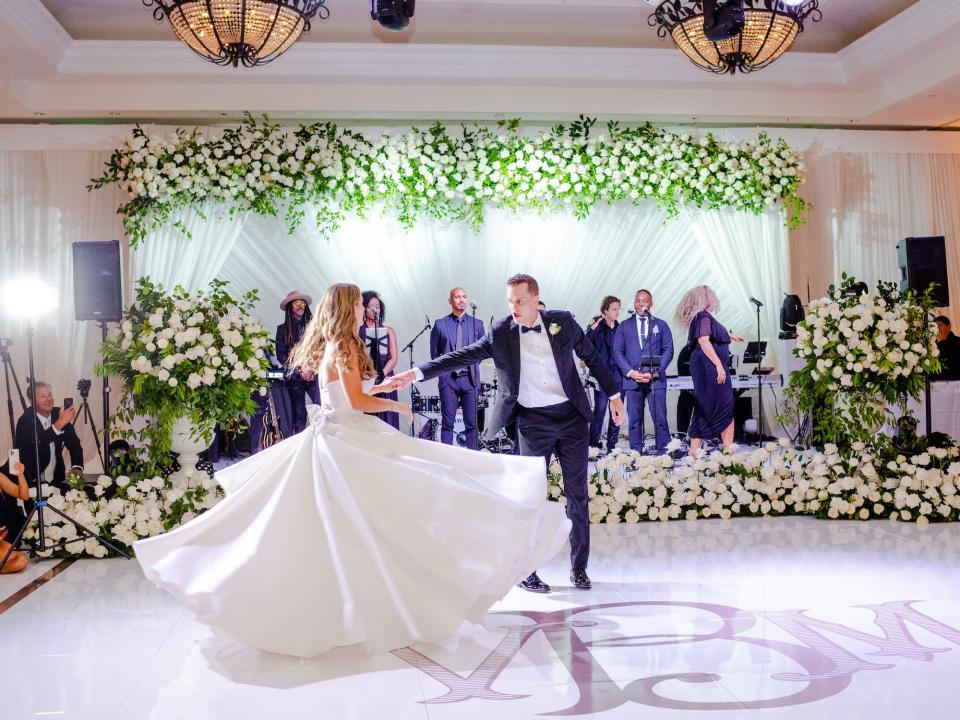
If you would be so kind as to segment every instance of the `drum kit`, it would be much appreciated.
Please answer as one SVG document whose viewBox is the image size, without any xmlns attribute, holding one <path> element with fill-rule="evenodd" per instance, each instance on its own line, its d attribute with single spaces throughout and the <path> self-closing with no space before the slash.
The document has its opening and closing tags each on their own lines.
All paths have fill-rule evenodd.
<svg viewBox="0 0 960 720">
<path fill-rule="evenodd" d="M 508 454 L 513 452 L 514 444 L 502 429 L 494 438 L 486 438 L 484 433 L 486 410 L 492 407 L 496 398 L 498 387 L 496 374 L 492 359 L 480 363 L 480 390 L 478 394 L 478 415 L 477 420 L 480 448 L 496 453 Z M 441 425 L 441 408 L 440 397 L 412 392 L 412 411 L 424 421 L 418 436 L 422 439 L 439 441 Z M 460 447 L 466 447 L 466 434 L 462 411 L 458 409 L 455 418 L 453 430 L 455 442 Z"/>
</svg>

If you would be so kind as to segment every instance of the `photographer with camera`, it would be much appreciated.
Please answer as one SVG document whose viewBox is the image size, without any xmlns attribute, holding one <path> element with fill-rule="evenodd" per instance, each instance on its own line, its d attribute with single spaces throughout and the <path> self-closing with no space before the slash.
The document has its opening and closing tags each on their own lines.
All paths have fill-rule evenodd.
<svg viewBox="0 0 960 720">
<path fill-rule="evenodd" d="M 66 398 L 62 409 L 54 406 L 54 398 L 51 386 L 44 382 L 35 382 L 35 407 L 29 407 L 16 423 L 15 446 L 20 451 L 20 458 L 25 467 L 27 480 L 32 484 L 39 474 L 45 471 L 54 459 L 54 469 L 52 481 L 49 477 L 45 480 L 65 494 L 68 488 L 66 480 L 67 472 L 63 457 L 63 448 L 68 449 L 72 471 L 83 471 L 83 448 L 73 424 L 77 411 L 72 402 L 72 398 Z M 34 428 L 36 424 L 36 436 L 39 440 L 39 470 L 36 466 L 36 454 L 34 447 Z"/>
</svg>

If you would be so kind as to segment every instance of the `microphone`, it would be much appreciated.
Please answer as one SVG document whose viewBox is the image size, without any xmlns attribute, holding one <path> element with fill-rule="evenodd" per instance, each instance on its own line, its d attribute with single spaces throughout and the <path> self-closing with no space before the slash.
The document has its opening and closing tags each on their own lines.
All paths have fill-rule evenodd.
<svg viewBox="0 0 960 720">
<path fill-rule="evenodd" d="M 470 306 L 474 313 L 475 314 L 477 309 L 477 305 L 471 301 Z"/>
<path fill-rule="evenodd" d="M 425 315 L 426 323 L 426 328 L 430 328 L 431 326 L 431 322 L 428 315 Z"/>
<path fill-rule="evenodd" d="M 749 301 L 753 304 L 758 308 L 762 307 L 763 303 L 756 299 L 750 296 Z"/>
</svg>

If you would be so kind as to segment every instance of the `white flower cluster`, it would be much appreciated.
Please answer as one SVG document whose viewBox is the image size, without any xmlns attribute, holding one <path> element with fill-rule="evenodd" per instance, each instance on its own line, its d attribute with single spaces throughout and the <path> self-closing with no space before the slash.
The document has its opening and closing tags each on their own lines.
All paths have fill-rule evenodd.
<svg viewBox="0 0 960 720">
<path fill-rule="evenodd" d="M 927 331 L 918 333 L 916 325 L 912 320 L 917 315 L 916 306 L 905 303 L 890 307 L 879 295 L 863 293 L 853 301 L 846 300 L 840 290 L 835 290 L 832 296 L 812 301 L 805 321 L 798 326 L 797 356 L 814 362 L 810 375 L 814 381 L 825 379 L 828 390 L 840 392 L 853 386 L 858 376 L 871 375 L 873 381 L 882 380 L 894 381 L 923 371 L 925 361 L 938 355 L 933 323 L 919 329 Z"/>
<path fill-rule="evenodd" d="M 174 474 L 166 479 L 159 477 L 141 479 L 135 482 L 123 475 L 114 479 L 102 474 L 92 488 L 93 499 L 83 490 L 71 489 L 64 495 L 48 486 L 43 487 L 50 505 L 62 511 L 76 522 L 109 540 L 128 548 L 137 540 L 159 534 L 191 519 L 216 504 L 223 497 L 219 487 L 206 472 L 190 470 Z M 51 513 L 45 516 L 45 535 L 55 547 L 39 554 L 43 556 L 63 555 L 106 557 L 108 550 L 93 538 L 80 537 L 75 524 Z M 26 529 L 24 536 L 30 541 L 38 536 L 35 522 Z"/>
<path fill-rule="evenodd" d="M 894 521 L 956 521 L 960 516 L 960 447 L 933 448 L 912 457 L 897 455 L 886 460 L 862 443 L 854 443 L 850 453 L 841 455 L 837 447 L 829 444 L 822 451 L 796 449 L 785 439 L 743 455 L 731 451 L 711 453 L 694 460 L 686 457 L 677 467 L 669 456 L 645 456 L 619 449 L 597 461 L 589 480 L 589 511 L 591 523 L 631 523 L 717 517 L 724 519 L 737 516 L 811 515 L 833 519 L 855 519 L 888 518 Z M 560 466 L 555 460 L 550 467 L 549 497 L 565 502 Z"/>
<path fill-rule="evenodd" d="M 327 123 L 288 130 L 250 118 L 240 127 L 211 138 L 181 131 L 168 138 L 147 135 L 139 129 L 114 153 L 103 175 L 92 181 L 91 188 L 117 183 L 133 197 L 120 211 L 134 244 L 144 238 L 149 226 L 165 223 L 174 209 L 217 202 L 230 207 L 274 214 L 284 206 L 291 228 L 301 221 L 307 202 L 324 209 L 316 217 L 324 232 L 334 230 L 346 210 L 362 213 L 379 202 L 394 209 L 407 227 L 424 215 L 468 220 L 476 227 L 482 220 L 482 205 L 572 211 L 581 217 L 597 202 L 654 200 L 674 215 L 682 204 L 713 208 L 728 207 L 758 213 L 780 202 L 788 207 L 790 224 L 798 223 L 806 204 L 797 194 L 805 170 L 800 154 L 781 140 L 774 144 L 762 133 L 757 142 L 729 143 L 707 136 L 680 135 L 648 125 L 632 129 L 610 124 L 607 134 L 589 136 L 591 121 L 562 125 L 530 137 L 517 132 L 515 122 L 494 130 L 482 127 L 467 129 L 455 138 L 441 125 L 369 141 L 358 133 Z"/>
</svg>

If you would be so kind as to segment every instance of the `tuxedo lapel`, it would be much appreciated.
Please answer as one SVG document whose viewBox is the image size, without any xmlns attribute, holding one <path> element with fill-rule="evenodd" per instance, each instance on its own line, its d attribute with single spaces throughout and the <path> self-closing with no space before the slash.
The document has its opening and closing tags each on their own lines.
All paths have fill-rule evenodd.
<svg viewBox="0 0 960 720">
<path fill-rule="evenodd" d="M 520 348 L 520 343 L 518 326 L 511 317 L 505 325 L 507 336 L 507 342 L 512 370 L 512 375 L 518 390 L 521 371 Z"/>
<path fill-rule="evenodd" d="M 550 324 L 547 318 L 546 313 L 541 312 L 541 321 L 543 325 L 543 329 L 542 332 L 546 333 L 549 342 L 554 356 L 556 366 L 559 373 L 561 366 L 561 355 L 558 346 L 560 341 L 550 332 Z"/>
</svg>

